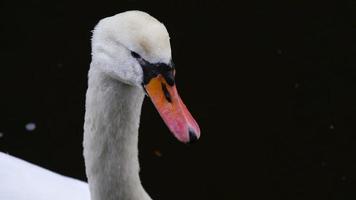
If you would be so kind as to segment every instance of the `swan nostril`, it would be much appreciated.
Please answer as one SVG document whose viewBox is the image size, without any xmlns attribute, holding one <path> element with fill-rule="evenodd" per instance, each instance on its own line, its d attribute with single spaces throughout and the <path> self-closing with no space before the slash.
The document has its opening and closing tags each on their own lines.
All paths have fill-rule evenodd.
<svg viewBox="0 0 356 200">
<path fill-rule="evenodd" d="M 162 90 L 164 94 L 166 99 L 168 102 L 172 103 L 171 96 L 168 90 L 167 89 L 166 85 L 164 83 L 160 84 L 162 85 Z"/>
<path fill-rule="evenodd" d="M 198 138 L 195 132 L 191 130 L 189 130 L 189 142 L 187 142 L 191 144 L 197 142 Z"/>
</svg>

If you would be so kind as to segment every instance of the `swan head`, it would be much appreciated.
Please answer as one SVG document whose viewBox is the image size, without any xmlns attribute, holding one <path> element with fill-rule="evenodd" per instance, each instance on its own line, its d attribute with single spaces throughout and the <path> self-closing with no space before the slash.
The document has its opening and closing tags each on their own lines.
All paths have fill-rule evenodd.
<svg viewBox="0 0 356 200">
<path fill-rule="evenodd" d="M 95 28 L 93 32 L 92 45 L 92 63 L 96 63 L 95 67 L 117 80 L 132 86 L 141 88 L 150 98 L 167 126 L 177 139 L 185 143 L 196 141 L 200 136 L 200 130 L 198 125 L 178 95 L 175 82 L 175 70 L 172 60 L 169 34 L 165 26 L 156 19 L 144 12 L 138 11 L 127 11 L 101 20 Z"/>
</svg>

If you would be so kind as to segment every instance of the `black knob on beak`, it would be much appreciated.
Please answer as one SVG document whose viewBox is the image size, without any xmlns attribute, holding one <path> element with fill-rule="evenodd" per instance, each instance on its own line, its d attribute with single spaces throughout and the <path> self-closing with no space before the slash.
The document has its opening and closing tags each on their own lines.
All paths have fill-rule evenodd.
<svg viewBox="0 0 356 200">
<path fill-rule="evenodd" d="M 173 86 L 175 83 L 174 76 L 174 72 L 173 70 L 169 70 L 169 71 L 162 72 L 162 74 L 168 84 L 168 85 Z"/>
</svg>

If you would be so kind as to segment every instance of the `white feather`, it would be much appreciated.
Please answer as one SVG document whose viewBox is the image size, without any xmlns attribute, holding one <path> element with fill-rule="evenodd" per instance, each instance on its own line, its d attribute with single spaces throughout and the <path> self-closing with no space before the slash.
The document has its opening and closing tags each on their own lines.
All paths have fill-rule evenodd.
<svg viewBox="0 0 356 200">
<path fill-rule="evenodd" d="M 89 200 L 90 198 L 89 191 L 87 183 L 78 180 L 63 176 L 40 167 L 1 152 L 0 153 L 0 199 L 3 200 L 55 200 Z"/>
</svg>

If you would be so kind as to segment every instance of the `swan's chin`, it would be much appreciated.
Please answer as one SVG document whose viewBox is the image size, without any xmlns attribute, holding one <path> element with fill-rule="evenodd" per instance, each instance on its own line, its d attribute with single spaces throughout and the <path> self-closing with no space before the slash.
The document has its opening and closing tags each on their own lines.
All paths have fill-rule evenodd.
<svg viewBox="0 0 356 200">
<path fill-rule="evenodd" d="M 150 98 L 158 111 L 160 115 L 170 130 L 178 140 L 182 142 L 187 143 L 195 142 L 200 136 L 200 129 L 197 123 L 190 113 L 181 99 L 177 91 L 175 84 L 168 85 L 166 81 L 162 75 L 158 75 L 157 77 L 151 79 L 148 84 L 144 86 L 147 93 Z"/>
</svg>

